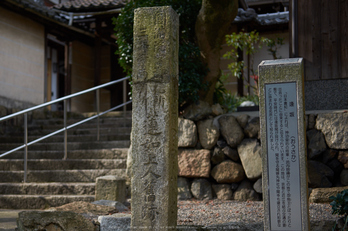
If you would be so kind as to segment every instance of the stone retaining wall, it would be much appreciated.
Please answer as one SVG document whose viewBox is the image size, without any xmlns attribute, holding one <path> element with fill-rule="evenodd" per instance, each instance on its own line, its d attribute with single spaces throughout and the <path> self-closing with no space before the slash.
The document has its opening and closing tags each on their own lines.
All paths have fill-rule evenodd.
<svg viewBox="0 0 348 231">
<path fill-rule="evenodd" d="M 201 104 L 189 109 L 179 119 L 179 154 L 178 158 L 179 168 L 178 188 L 179 192 L 178 199 L 188 199 L 193 197 L 197 199 L 211 199 L 215 197 L 219 199 L 244 201 L 249 200 L 262 200 L 262 182 L 261 178 L 262 168 L 260 138 L 260 121 L 257 113 L 244 113 L 222 114 L 222 110 L 216 104 L 211 108 Z M 306 115 L 307 138 L 308 176 L 309 188 L 323 188 L 344 186 L 348 185 L 348 113 L 342 112 L 317 113 L 313 112 Z"/>
</svg>

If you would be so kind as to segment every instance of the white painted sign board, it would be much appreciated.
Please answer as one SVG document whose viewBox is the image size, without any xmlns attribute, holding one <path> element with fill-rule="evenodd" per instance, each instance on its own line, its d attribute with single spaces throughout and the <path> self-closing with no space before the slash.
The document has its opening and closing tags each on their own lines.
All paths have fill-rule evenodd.
<svg viewBox="0 0 348 231">
<path fill-rule="evenodd" d="M 271 230 L 301 230 L 301 207 L 299 206 L 301 202 L 300 189 L 300 176 L 298 142 L 297 115 L 297 105 L 296 82 L 289 82 L 291 83 L 269 84 L 265 85 L 266 126 L 268 161 L 269 185 L 269 199 L 271 213 L 270 216 L 271 226 Z"/>
</svg>

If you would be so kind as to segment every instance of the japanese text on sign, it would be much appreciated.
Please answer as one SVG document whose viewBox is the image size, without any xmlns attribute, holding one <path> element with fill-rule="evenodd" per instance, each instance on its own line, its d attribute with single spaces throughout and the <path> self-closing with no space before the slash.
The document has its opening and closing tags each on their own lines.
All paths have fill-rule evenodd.
<svg viewBox="0 0 348 231">
<path fill-rule="evenodd" d="M 298 134 L 297 105 L 296 82 L 285 83 L 265 84 L 265 98 L 267 142 L 268 164 L 269 186 L 269 194 L 271 230 L 301 230 L 301 213 L 300 200 L 301 196 L 300 191 L 300 176 Z"/>
</svg>

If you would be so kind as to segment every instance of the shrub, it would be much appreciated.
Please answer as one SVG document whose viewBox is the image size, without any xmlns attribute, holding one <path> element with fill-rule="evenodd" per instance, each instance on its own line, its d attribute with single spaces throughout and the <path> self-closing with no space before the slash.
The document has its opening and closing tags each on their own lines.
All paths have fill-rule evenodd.
<svg viewBox="0 0 348 231">
<path fill-rule="evenodd" d="M 330 204 L 332 207 L 332 214 L 344 215 L 344 225 L 342 229 L 340 230 L 346 230 L 348 221 L 348 189 L 347 189 L 345 190 L 344 190 L 340 193 L 337 194 L 335 198 L 335 196 L 331 196 L 329 199 L 333 200 Z M 333 228 L 332 231 L 336 230 L 336 224 Z"/>
<path fill-rule="evenodd" d="M 117 38 L 118 49 L 116 53 L 119 57 L 119 63 L 127 75 L 131 75 L 132 71 L 133 38 L 134 9 L 141 7 L 149 7 L 170 5 L 177 12 L 180 17 L 179 40 L 179 105 L 183 106 L 187 104 L 195 102 L 198 98 L 198 91 L 205 88 L 208 85 L 201 82 L 206 73 L 207 69 L 201 61 L 200 52 L 195 40 L 195 24 L 197 16 L 201 6 L 201 0 L 157 0 L 139 1 L 129 1 L 123 9 L 118 17 L 113 19 L 115 34 Z"/>
</svg>

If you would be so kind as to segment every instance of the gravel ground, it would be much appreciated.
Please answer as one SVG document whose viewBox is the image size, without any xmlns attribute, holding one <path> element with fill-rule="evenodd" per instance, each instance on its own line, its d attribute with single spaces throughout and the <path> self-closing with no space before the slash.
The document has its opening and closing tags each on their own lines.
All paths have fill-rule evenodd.
<svg viewBox="0 0 348 231">
<path fill-rule="evenodd" d="M 217 199 L 214 200 L 203 201 L 193 200 L 178 201 L 178 225 L 193 225 L 206 226 L 220 224 L 230 222 L 248 222 L 250 223 L 263 222 L 263 202 L 259 201 L 238 202 L 236 201 L 222 201 Z M 310 221 L 336 220 L 339 217 L 331 214 L 331 206 L 328 204 L 323 204 L 311 203 L 309 207 L 310 213 Z"/>
<path fill-rule="evenodd" d="M 249 228 L 241 229 L 244 230 L 260 230 L 260 225 L 262 228 L 263 216 L 263 201 L 257 201 L 240 202 L 236 201 L 222 201 L 217 199 L 204 201 L 192 199 L 190 200 L 182 200 L 178 201 L 178 225 L 182 227 L 190 226 L 209 227 L 213 227 L 216 225 L 231 223 L 246 224 L 257 224 L 253 229 Z M 112 207 L 95 205 L 85 202 L 76 202 L 55 208 L 49 210 L 72 211 L 84 214 L 88 219 L 97 220 L 98 215 L 110 215 L 116 212 Z M 331 230 L 333 223 L 331 222 L 328 227 L 324 228 L 324 224 L 318 224 L 323 221 L 336 221 L 339 217 L 331 214 L 331 206 L 327 204 L 312 203 L 309 205 L 310 219 L 311 223 L 316 222 L 317 229 L 310 229 L 313 230 Z M 241 230 L 240 228 L 233 229 L 227 228 L 227 230 Z M 130 210 L 121 213 L 131 214 Z M 128 201 L 125 205 L 130 206 Z"/>
</svg>

